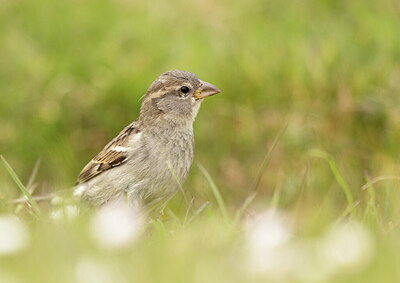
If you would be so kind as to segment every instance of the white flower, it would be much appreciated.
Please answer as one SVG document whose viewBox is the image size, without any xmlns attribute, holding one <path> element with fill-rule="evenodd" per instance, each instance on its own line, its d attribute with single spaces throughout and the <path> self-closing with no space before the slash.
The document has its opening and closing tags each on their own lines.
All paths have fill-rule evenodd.
<svg viewBox="0 0 400 283">
<path fill-rule="evenodd" d="M 0 256 L 3 255 L 12 254 L 17 252 L 25 248 L 29 241 L 29 236 L 28 231 L 24 224 L 14 215 L 0 215 Z"/>
<path fill-rule="evenodd" d="M 249 244 L 252 248 L 257 250 L 262 249 L 273 249 L 288 242 L 291 236 L 291 232 L 289 228 L 289 224 L 279 212 L 273 209 L 264 212 L 247 221 L 246 225 L 247 239 Z"/>
<path fill-rule="evenodd" d="M 75 205 L 67 205 L 62 207 L 54 210 L 50 213 L 50 218 L 55 221 L 68 220 L 74 220 L 79 214 L 79 208 Z"/>
<path fill-rule="evenodd" d="M 245 227 L 246 229 L 246 243 L 249 260 L 250 269 L 257 274 L 263 274 L 274 277 L 279 277 L 283 274 L 287 273 L 291 267 L 291 260 L 294 256 L 292 249 L 288 248 L 289 241 L 291 237 L 290 225 L 282 214 L 275 210 L 271 209 L 264 212 L 248 220 Z"/>
<path fill-rule="evenodd" d="M 247 221 L 246 226 L 246 259 L 247 267 L 253 276 L 260 277 L 264 280 L 282 281 L 321 282 L 325 281 L 342 271 L 356 271 L 366 266 L 371 259 L 373 252 L 373 242 L 369 231 L 356 221 L 349 221 L 331 226 L 323 235 L 317 238 L 293 238 L 289 223 L 284 215 L 275 210 L 269 210 Z"/>
<path fill-rule="evenodd" d="M 112 249 L 116 249 L 124 247 L 132 243 L 136 239 L 140 232 L 142 227 L 142 222 L 141 215 L 136 208 L 130 207 L 122 201 L 116 201 L 108 203 L 99 209 L 92 219 L 91 228 L 92 235 L 99 245 L 105 248 Z"/>
<path fill-rule="evenodd" d="M 65 208 L 65 214 L 67 218 L 71 220 L 76 218 L 79 214 L 79 208 L 75 205 L 67 205 Z"/>
<path fill-rule="evenodd" d="M 322 242 L 321 250 L 322 256 L 326 262 L 333 270 L 344 268 L 353 270 L 364 267 L 370 260 L 373 252 L 373 243 L 372 238 L 368 230 L 358 222 L 352 221 L 348 221 L 333 226 L 326 234 Z"/>
</svg>

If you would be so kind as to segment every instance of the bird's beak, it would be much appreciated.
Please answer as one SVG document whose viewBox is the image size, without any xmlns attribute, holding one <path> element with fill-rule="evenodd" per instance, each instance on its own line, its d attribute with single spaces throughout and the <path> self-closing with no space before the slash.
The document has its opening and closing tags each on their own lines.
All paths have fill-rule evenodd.
<svg viewBox="0 0 400 283">
<path fill-rule="evenodd" d="M 193 96 L 197 99 L 202 99 L 206 97 L 214 95 L 221 92 L 221 90 L 217 87 L 207 82 L 201 81 L 200 82 L 201 84 L 198 89 L 194 92 Z"/>
</svg>

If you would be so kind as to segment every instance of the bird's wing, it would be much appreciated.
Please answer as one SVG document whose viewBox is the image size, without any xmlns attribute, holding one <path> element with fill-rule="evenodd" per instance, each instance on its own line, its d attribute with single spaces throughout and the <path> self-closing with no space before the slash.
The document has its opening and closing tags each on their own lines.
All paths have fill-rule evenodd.
<svg viewBox="0 0 400 283">
<path fill-rule="evenodd" d="M 120 165 L 127 160 L 128 154 L 128 149 L 127 147 L 130 139 L 135 135 L 139 134 L 139 130 L 135 127 L 134 122 L 125 128 L 110 142 L 104 147 L 104 149 L 87 164 L 80 173 L 76 185 L 81 184 L 86 182 L 105 171 L 109 169 Z"/>
</svg>

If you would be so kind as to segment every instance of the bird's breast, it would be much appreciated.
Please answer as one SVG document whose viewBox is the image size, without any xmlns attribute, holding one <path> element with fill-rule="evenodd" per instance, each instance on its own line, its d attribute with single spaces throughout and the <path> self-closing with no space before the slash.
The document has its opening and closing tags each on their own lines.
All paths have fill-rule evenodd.
<svg viewBox="0 0 400 283">
<path fill-rule="evenodd" d="M 183 184 L 189 172 L 193 160 L 194 148 L 194 138 L 192 129 L 178 130 L 168 130 L 164 131 L 160 129 L 156 131 L 147 133 L 143 131 L 141 138 L 141 147 L 132 158 L 130 162 L 137 164 L 140 163 L 140 166 L 132 167 L 137 172 L 132 172 L 132 176 L 135 176 L 135 180 L 127 190 L 133 192 L 134 198 L 141 198 L 146 202 L 155 198 L 172 195 L 179 187 L 178 183 Z"/>
<path fill-rule="evenodd" d="M 175 169 L 177 174 L 180 178 L 182 183 L 184 182 L 187 176 L 193 160 L 194 152 L 194 139 L 193 134 L 183 133 L 176 135 L 181 137 L 172 142 L 171 151 L 169 157 L 170 165 Z"/>
<path fill-rule="evenodd" d="M 171 176 L 170 171 L 174 170 L 174 172 L 181 180 L 183 182 L 187 175 L 193 160 L 194 150 L 194 139 L 192 131 L 174 131 L 162 136 L 155 137 L 153 141 L 152 152 L 153 156 L 152 157 L 162 170 L 167 170 L 167 172 L 161 175 Z"/>
</svg>

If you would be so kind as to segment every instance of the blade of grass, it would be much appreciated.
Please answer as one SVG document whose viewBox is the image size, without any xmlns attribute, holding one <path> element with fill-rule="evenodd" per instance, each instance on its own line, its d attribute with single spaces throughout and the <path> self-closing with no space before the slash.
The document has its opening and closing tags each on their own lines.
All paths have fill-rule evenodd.
<svg viewBox="0 0 400 283">
<path fill-rule="evenodd" d="M 145 211 L 144 215 L 149 215 L 155 210 L 157 209 L 155 208 L 162 207 L 163 204 L 169 200 L 170 199 L 166 197 L 168 196 L 165 196 L 155 203 Z"/>
<path fill-rule="evenodd" d="M 257 191 L 259 184 L 264 173 L 271 159 L 272 154 L 276 146 L 285 132 L 288 126 L 287 122 L 282 129 L 279 132 L 275 138 L 272 144 L 269 148 L 266 155 L 265 156 L 259 169 L 252 187 L 252 190 Z"/>
<path fill-rule="evenodd" d="M 180 226 L 181 225 L 181 221 L 180 220 L 171 209 L 167 209 L 167 211 L 168 215 L 174 219 L 176 224 L 177 222 Z"/>
<path fill-rule="evenodd" d="M 205 208 L 209 203 L 208 201 L 204 203 L 200 208 L 196 210 L 194 214 L 192 216 L 187 223 L 188 224 L 189 224 L 193 221 L 195 217 L 199 215 Z"/>
<path fill-rule="evenodd" d="M 0 155 L 0 157 L 7 170 L 14 181 L 25 196 L 28 200 L 33 209 L 36 214 L 40 214 L 40 209 L 37 203 L 32 197 L 30 193 L 28 191 L 24 186 L 12 168 L 3 156 L 4 155 Z"/>
<path fill-rule="evenodd" d="M 163 222 L 157 219 L 158 220 L 151 219 L 148 223 L 147 227 L 152 227 L 153 229 L 160 238 L 163 238 L 167 231 Z"/>
<path fill-rule="evenodd" d="M 374 189 L 372 185 L 371 181 L 367 173 L 365 173 L 368 187 L 368 192 L 370 197 L 366 208 L 364 212 L 364 220 L 369 216 L 372 214 L 376 219 L 377 214 L 376 216 L 377 211 L 376 208 L 375 194 Z"/>
<path fill-rule="evenodd" d="M 35 184 L 33 184 L 35 179 L 38 172 L 38 171 L 41 161 L 40 157 L 36 162 L 33 169 L 27 184 L 26 187 L 27 191 L 32 195 L 37 187 L 37 185 Z M 16 206 L 14 213 L 18 215 L 21 210 L 22 210 L 24 205 L 27 201 L 27 199 L 23 197 L 23 194 L 20 195 L 22 196 L 25 201 Z M 36 201 L 37 199 L 33 197 Z"/>
<path fill-rule="evenodd" d="M 187 206 L 189 206 L 189 202 L 188 202 L 187 198 L 180 181 L 176 174 L 175 173 L 174 168 L 173 168 L 171 163 L 168 161 L 167 160 L 167 165 L 172 174 L 178 185 L 179 189 L 181 192 L 183 196 L 185 202 Z"/>
<path fill-rule="evenodd" d="M 368 173 L 369 172 L 365 172 L 366 179 L 368 186 L 368 191 L 370 198 L 368 202 L 367 207 L 364 214 L 364 219 L 369 218 L 367 217 L 372 216 L 381 230 L 384 230 L 384 227 L 383 222 L 379 214 L 379 211 L 376 202 L 375 189 L 371 181 L 371 179 Z"/>
<path fill-rule="evenodd" d="M 352 207 L 351 206 L 347 206 L 343 213 L 338 218 L 335 222 L 335 223 L 339 223 L 340 222 L 346 217 L 347 217 L 347 215 L 351 214 L 355 207 L 357 207 L 360 203 L 360 201 L 356 201 Z"/>
<path fill-rule="evenodd" d="M 257 194 L 257 192 L 253 192 L 246 198 L 243 204 L 236 214 L 235 218 L 236 222 L 242 217 L 248 207 L 253 201 L 255 198 Z"/>
<path fill-rule="evenodd" d="M 376 202 L 375 191 L 369 175 L 366 171 L 365 173 L 366 179 L 367 180 L 368 190 L 370 197 L 370 201 L 374 208 L 376 208 Z"/>
<path fill-rule="evenodd" d="M 310 151 L 310 154 L 315 157 L 321 158 L 327 161 L 334 176 L 336 180 L 342 189 L 346 197 L 349 207 L 352 208 L 354 207 L 354 200 L 350 189 L 348 185 L 340 173 L 340 172 L 333 157 L 329 154 L 328 153 L 321 150 L 315 149 L 314 149 Z"/>
<path fill-rule="evenodd" d="M 398 176 L 379 176 L 374 178 L 369 181 L 371 184 L 372 185 L 378 182 L 388 180 L 400 180 L 400 177 Z M 364 190 L 368 188 L 369 186 L 368 182 L 362 186 L 361 189 L 362 190 Z"/>
<path fill-rule="evenodd" d="M 35 180 L 41 163 L 41 159 L 39 157 L 36 162 L 33 169 L 27 184 L 26 187 L 26 188 L 30 193 L 31 195 L 33 192 L 32 190 L 31 192 L 32 186 Z"/>
<path fill-rule="evenodd" d="M 33 199 L 37 202 L 43 201 L 47 201 L 51 200 L 58 195 L 55 194 L 53 193 L 50 194 L 44 195 L 40 195 L 32 196 Z M 16 199 L 8 201 L 8 203 L 19 204 L 25 203 L 27 200 L 27 199 L 23 197 L 23 198 Z"/>
<path fill-rule="evenodd" d="M 183 224 L 185 225 L 187 221 L 188 216 L 191 208 L 194 202 L 194 198 L 192 195 L 191 201 L 187 209 L 184 220 Z"/>
<path fill-rule="evenodd" d="M 274 190 L 273 196 L 271 202 L 271 207 L 276 208 L 278 207 L 279 202 L 281 194 L 282 188 L 282 184 L 283 176 L 282 172 L 278 172 L 280 173 L 278 179 L 277 183 Z"/>
<path fill-rule="evenodd" d="M 212 179 L 210 175 L 204 167 L 198 161 L 197 164 L 203 174 L 206 178 L 211 187 L 213 193 L 216 199 L 221 212 L 223 216 L 226 220 L 228 219 L 228 215 L 226 207 L 223 199 L 216 185 Z"/>
<path fill-rule="evenodd" d="M 301 203 L 302 203 L 303 198 L 304 194 L 307 184 L 307 180 L 309 172 L 310 166 L 309 162 L 307 162 L 306 168 L 305 168 L 302 180 L 300 187 L 300 193 L 296 203 L 295 210 L 296 211 L 295 215 L 299 215 L 297 212 L 299 211 Z"/>
</svg>

